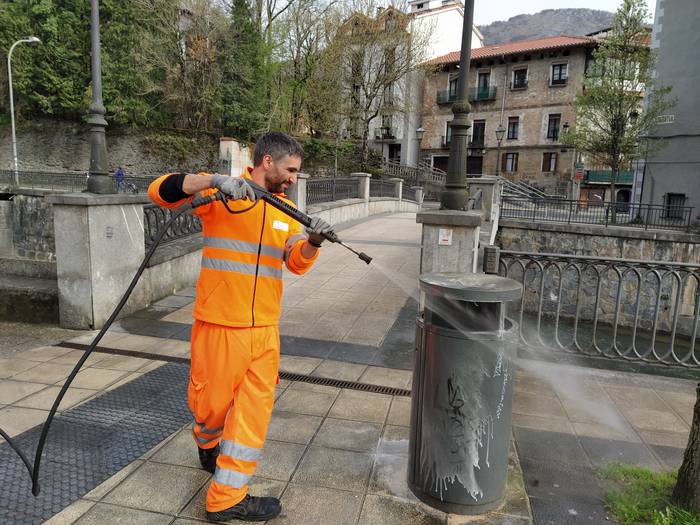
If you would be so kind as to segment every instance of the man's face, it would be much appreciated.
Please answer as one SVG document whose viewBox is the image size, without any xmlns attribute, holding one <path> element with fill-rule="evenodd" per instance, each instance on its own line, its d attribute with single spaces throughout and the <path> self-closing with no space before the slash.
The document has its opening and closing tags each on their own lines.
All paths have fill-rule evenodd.
<svg viewBox="0 0 700 525">
<path fill-rule="evenodd" d="M 297 180 L 297 175 L 301 166 L 301 158 L 297 156 L 293 156 L 287 155 L 276 162 L 270 155 L 266 155 L 263 159 L 263 166 L 265 169 L 265 181 L 268 190 L 274 193 L 284 193 L 290 185 L 295 184 Z"/>
</svg>

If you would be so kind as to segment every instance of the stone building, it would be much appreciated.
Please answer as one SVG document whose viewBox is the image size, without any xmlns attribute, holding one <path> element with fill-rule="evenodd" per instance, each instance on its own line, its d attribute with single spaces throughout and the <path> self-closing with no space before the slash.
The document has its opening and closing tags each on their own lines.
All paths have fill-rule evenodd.
<svg viewBox="0 0 700 525">
<path fill-rule="evenodd" d="M 494 175 L 499 172 L 508 179 L 525 182 L 558 194 L 567 194 L 574 169 L 574 150 L 563 147 L 559 139 L 568 126 L 575 126 L 575 116 L 571 105 L 577 92 L 582 89 L 584 73 L 597 41 L 587 37 L 559 36 L 484 47 L 472 50 L 469 78 L 469 98 L 472 105 L 468 173 L 475 175 Z M 455 100 L 459 70 L 460 51 L 455 51 L 429 61 L 437 69 L 425 77 L 422 100 L 421 125 L 425 132 L 421 142 L 421 158 L 434 167 L 446 170 L 449 151 L 450 133 L 448 122 L 452 119 L 451 104 Z M 498 145 L 495 131 L 500 123 L 505 129 L 497 167 Z"/>
</svg>

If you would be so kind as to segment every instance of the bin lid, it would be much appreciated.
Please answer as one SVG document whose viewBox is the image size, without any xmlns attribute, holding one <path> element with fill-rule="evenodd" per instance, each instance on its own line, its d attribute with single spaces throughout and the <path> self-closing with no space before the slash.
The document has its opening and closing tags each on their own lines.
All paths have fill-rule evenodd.
<svg viewBox="0 0 700 525">
<path fill-rule="evenodd" d="M 457 300 L 475 302 L 504 302 L 521 299 L 523 285 L 515 280 L 491 274 L 470 274 L 455 272 L 435 272 L 422 274 L 419 278 L 421 289 L 427 294 Z"/>
</svg>

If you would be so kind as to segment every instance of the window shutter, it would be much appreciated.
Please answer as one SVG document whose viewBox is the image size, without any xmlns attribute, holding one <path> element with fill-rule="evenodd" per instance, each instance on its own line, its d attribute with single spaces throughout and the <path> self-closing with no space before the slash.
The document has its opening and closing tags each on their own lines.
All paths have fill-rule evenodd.
<svg viewBox="0 0 700 525">
<path fill-rule="evenodd" d="M 515 153 L 514 156 L 513 171 L 516 172 L 518 171 L 518 153 Z"/>
<path fill-rule="evenodd" d="M 555 172 L 557 171 L 558 163 L 558 154 L 556 153 L 554 153 L 554 164 L 553 171 Z"/>
<path fill-rule="evenodd" d="M 549 159 L 548 160 L 549 153 L 543 153 L 542 167 L 542 171 L 544 172 L 548 171 Z"/>
<path fill-rule="evenodd" d="M 507 154 L 505 153 L 504 152 L 501 156 L 501 171 L 505 172 L 507 168 Z"/>
</svg>

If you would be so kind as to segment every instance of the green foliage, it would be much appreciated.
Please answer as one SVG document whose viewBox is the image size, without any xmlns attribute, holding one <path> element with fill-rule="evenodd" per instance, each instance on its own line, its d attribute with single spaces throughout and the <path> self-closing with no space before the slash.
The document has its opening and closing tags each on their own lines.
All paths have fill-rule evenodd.
<svg viewBox="0 0 700 525">
<path fill-rule="evenodd" d="M 623 525 L 700 525 L 700 515 L 690 513 L 668 503 L 676 481 L 677 472 L 665 472 L 659 473 L 647 469 L 613 463 L 600 470 L 599 475 L 610 487 L 606 495 L 607 502 L 611 510 L 619 522 Z"/>
<path fill-rule="evenodd" d="M 640 138 L 648 133 L 654 126 L 659 116 L 676 103 L 668 98 L 670 89 L 655 85 L 652 77 L 656 56 L 647 44 L 650 35 L 646 25 L 649 16 L 644 0 L 624 0 L 616 13 L 613 27 L 609 35 L 593 53 L 593 63 L 585 75 L 585 88 L 576 98 L 574 105 L 576 113 L 576 127 L 562 138 L 563 142 L 573 145 L 599 163 L 610 167 L 614 174 L 611 184 L 615 184 L 615 174 L 626 167 L 634 156 L 638 155 Z M 642 106 L 646 94 L 646 104 Z"/>
</svg>

